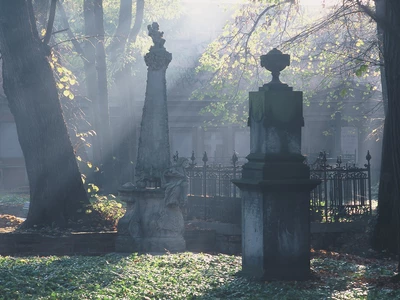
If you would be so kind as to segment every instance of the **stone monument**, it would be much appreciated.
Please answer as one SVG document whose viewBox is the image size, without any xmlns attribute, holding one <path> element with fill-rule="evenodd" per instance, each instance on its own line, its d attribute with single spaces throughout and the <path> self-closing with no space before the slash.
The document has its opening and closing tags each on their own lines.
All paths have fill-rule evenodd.
<svg viewBox="0 0 400 300">
<path fill-rule="evenodd" d="M 136 170 L 136 184 L 126 182 L 119 191 L 121 199 L 127 203 L 127 210 L 125 215 L 119 220 L 116 247 L 116 252 L 175 252 L 184 251 L 186 247 L 183 237 L 184 229 L 184 222 L 181 209 L 185 206 L 187 197 L 187 179 L 182 167 L 185 161 L 179 161 L 176 165 L 171 167 L 170 154 L 166 89 L 166 70 L 172 59 L 171 53 L 167 52 L 164 46 L 165 41 L 157 23 L 148 26 L 149 34 L 154 44 L 145 57 L 145 62 L 148 67 L 147 85 L 140 132 Z"/>
<path fill-rule="evenodd" d="M 294 91 L 287 84 L 283 84 L 279 78 L 280 71 L 290 64 L 290 57 L 274 48 L 266 55 L 261 56 L 261 65 L 272 73 L 272 81 L 260 87 L 258 92 L 249 92 L 249 99 L 250 153 L 247 157 L 248 161 L 242 168 L 242 179 L 233 181 L 240 189 L 242 193 L 242 270 L 244 275 L 261 280 L 304 280 L 309 278 L 310 272 L 310 228 L 309 211 L 310 191 L 318 185 L 320 181 L 310 179 L 310 169 L 304 162 L 305 158 L 301 154 L 301 128 L 304 124 L 302 106 L 302 92 Z"/>
</svg>

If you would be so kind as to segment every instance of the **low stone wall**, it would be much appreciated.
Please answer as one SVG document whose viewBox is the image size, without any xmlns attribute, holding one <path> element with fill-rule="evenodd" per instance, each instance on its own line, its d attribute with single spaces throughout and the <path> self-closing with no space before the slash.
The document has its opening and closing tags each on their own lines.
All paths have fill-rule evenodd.
<svg viewBox="0 0 400 300">
<path fill-rule="evenodd" d="M 46 236 L 36 233 L 6 233 L 0 234 L 0 255 L 101 255 L 115 251 L 115 242 L 118 232 L 88 233 L 80 232 L 82 233 L 74 233 L 63 236 Z M 237 255 L 241 254 L 241 228 L 238 224 L 233 224 L 198 221 L 194 221 L 186 223 L 191 227 L 186 230 L 184 235 L 187 251 L 200 252 L 222 253 L 233 255 Z M 342 234 L 357 233 L 364 232 L 366 227 L 366 222 L 355 222 L 351 223 L 311 223 L 311 234 L 312 246 L 316 248 L 324 248 L 335 242 Z"/>
<path fill-rule="evenodd" d="M 189 221 L 188 224 L 193 227 L 199 229 L 195 232 L 202 232 L 203 238 L 204 239 L 206 235 L 214 235 L 214 245 L 207 244 L 207 249 L 202 250 L 198 247 L 202 251 L 214 252 L 228 254 L 232 255 L 241 253 L 241 229 L 240 225 L 236 224 L 222 223 L 215 222 L 193 221 Z M 190 242 L 186 239 L 188 251 L 192 249 L 189 249 Z M 201 246 L 200 241 L 196 241 L 197 245 Z M 192 232 L 193 235 L 198 233 Z M 186 232 L 185 234 L 185 240 L 186 238 Z"/>
<path fill-rule="evenodd" d="M 8 233 L 0 234 L 0 255 L 100 255 L 116 251 L 115 250 L 115 240 L 117 233 L 115 232 L 104 232 L 100 233 L 74 233 L 63 236 L 46 236 L 36 233 Z"/>
<path fill-rule="evenodd" d="M 184 234 L 184 238 L 186 242 L 186 247 L 187 251 L 200 252 L 216 252 L 216 240 L 217 238 L 215 230 L 204 230 L 194 229 L 192 230 L 186 230 Z"/>
</svg>

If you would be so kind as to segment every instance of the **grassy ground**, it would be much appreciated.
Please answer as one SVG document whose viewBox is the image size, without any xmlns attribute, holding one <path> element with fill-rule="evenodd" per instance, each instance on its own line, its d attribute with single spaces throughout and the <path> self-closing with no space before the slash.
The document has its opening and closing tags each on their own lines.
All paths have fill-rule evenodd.
<svg viewBox="0 0 400 300">
<path fill-rule="evenodd" d="M 20 258 L 0 256 L 0 299 L 203 299 L 312 299 L 400 299 L 399 285 L 390 282 L 390 278 L 394 273 L 396 264 L 388 260 L 374 260 L 328 252 L 314 252 L 312 262 L 313 280 L 302 282 L 273 282 L 253 283 L 235 274 L 241 269 L 241 258 L 236 256 L 185 253 L 159 256 L 143 255 L 132 255 L 128 256 L 112 254 L 101 257 L 30 257 Z"/>
<path fill-rule="evenodd" d="M 0 193 L 0 204 L 5 205 L 22 205 L 26 202 L 29 202 L 29 194 L 4 194 Z"/>
</svg>

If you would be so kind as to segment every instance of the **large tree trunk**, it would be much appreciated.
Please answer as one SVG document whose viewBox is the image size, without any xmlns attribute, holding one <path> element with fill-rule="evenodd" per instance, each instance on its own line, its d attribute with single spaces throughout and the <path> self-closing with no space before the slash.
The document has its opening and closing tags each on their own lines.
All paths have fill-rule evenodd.
<svg viewBox="0 0 400 300">
<path fill-rule="evenodd" d="M 64 120 L 53 74 L 47 58 L 50 54 L 50 49 L 40 41 L 36 27 L 33 9 L 31 0 L 0 0 L 0 45 L 3 61 L 3 86 L 9 102 L 10 109 L 15 119 L 19 140 L 25 159 L 30 189 L 30 206 L 25 226 L 30 227 L 34 225 L 52 225 L 65 226 L 68 219 L 72 219 L 78 216 L 84 205 L 89 204 L 88 198 L 84 189 Z"/>
<path fill-rule="evenodd" d="M 383 136 L 381 165 L 378 198 L 378 210 L 377 221 L 373 232 L 372 243 L 373 248 L 377 250 L 387 250 L 394 253 L 397 251 L 397 235 L 398 229 L 396 225 L 396 220 L 394 206 L 396 202 L 394 190 L 395 186 L 394 170 L 392 160 L 392 146 L 393 144 L 391 140 L 392 132 L 392 125 L 389 123 L 394 121 L 387 116 L 385 120 Z"/>
<path fill-rule="evenodd" d="M 375 236 L 376 237 L 380 234 L 385 235 L 380 240 L 380 248 L 400 251 L 399 243 L 400 227 L 400 149 L 399 145 L 400 141 L 400 123 L 399 119 L 400 113 L 400 29 L 400 1 L 396 0 L 385 0 L 385 19 L 380 19 L 383 30 L 384 28 L 383 41 L 383 54 L 385 65 L 385 73 L 388 99 L 383 144 L 383 155 L 380 186 L 379 197 L 379 213 Z"/>
<path fill-rule="evenodd" d="M 393 144 L 391 140 L 392 118 L 387 117 L 385 120 L 383 136 L 380 180 L 378 196 L 378 215 L 372 238 L 372 244 L 375 249 L 380 250 L 388 250 L 391 252 L 397 252 L 397 231 L 395 219 L 393 214 L 394 210 L 394 204 L 396 201 L 394 191 L 394 179 L 392 157 L 392 150 L 391 148 Z M 384 66 L 380 67 L 381 73 L 382 93 L 385 116 L 388 116 L 388 96 L 386 75 Z M 379 44 L 381 62 L 384 63 L 384 44 L 384 33 L 383 26 L 378 21 L 377 28 L 377 32 Z M 377 18 L 381 20 L 385 19 L 385 0 L 375 0 L 376 12 Z"/>
<path fill-rule="evenodd" d="M 386 17 L 390 30 L 385 30 L 384 35 L 384 41 L 383 48 L 388 97 L 388 112 L 386 118 L 390 118 L 387 123 L 390 127 L 389 132 L 390 134 L 387 138 L 390 145 L 391 155 L 393 167 L 393 195 L 392 199 L 393 204 L 392 223 L 395 226 L 397 234 L 397 250 L 400 251 L 399 243 L 400 241 L 400 146 L 400 123 L 399 119 L 400 113 L 400 31 L 400 1 L 396 0 L 386 0 Z"/>
</svg>

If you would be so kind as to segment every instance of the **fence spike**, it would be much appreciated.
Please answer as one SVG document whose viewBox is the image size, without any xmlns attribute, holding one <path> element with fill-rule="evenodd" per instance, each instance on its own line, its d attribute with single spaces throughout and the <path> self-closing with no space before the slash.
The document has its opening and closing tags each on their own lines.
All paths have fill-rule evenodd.
<svg viewBox="0 0 400 300">
<path fill-rule="evenodd" d="M 192 154 L 190 159 L 191 159 L 192 162 L 194 162 L 196 158 L 195 159 L 195 155 L 194 150 L 192 150 Z"/>
<path fill-rule="evenodd" d="M 238 158 L 235 151 L 234 151 L 233 155 L 231 160 L 232 160 L 233 165 L 237 165 L 236 164 L 238 160 Z"/>
<path fill-rule="evenodd" d="M 340 167 L 340 166 L 342 162 L 341 156 L 337 156 L 337 161 L 336 161 L 339 167 Z"/>
<path fill-rule="evenodd" d="M 207 152 L 205 150 L 202 160 L 204 163 L 205 165 L 208 160 Z"/>
<path fill-rule="evenodd" d="M 190 158 L 191 162 L 190 164 L 189 162 L 189 167 L 193 169 L 196 165 L 198 163 L 195 163 L 196 158 L 195 157 L 194 150 L 192 150 L 192 154 Z"/>
<path fill-rule="evenodd" d="M 369 150 L 367 151 L 366 160 L 369 162 L 371 160 L 372 156 L 370 155 L 370 151 Z"/>
</svg>

